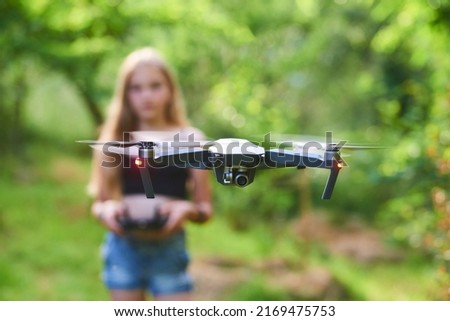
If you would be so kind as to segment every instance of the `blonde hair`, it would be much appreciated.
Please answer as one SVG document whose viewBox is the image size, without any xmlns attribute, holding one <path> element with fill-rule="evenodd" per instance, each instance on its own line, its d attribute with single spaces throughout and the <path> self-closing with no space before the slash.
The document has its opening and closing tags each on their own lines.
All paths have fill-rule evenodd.
<svg viewBox="0 0 450 321">
<path fill-rule="evenodd" d="M 109 141 L 122 140 L 125 132 L 129 132 L 137 130 L 137 118 L 130 108 L 127 96 L 127 92 L 131 76 L 136 69 L 143 65 L 149 65 L 158 68 L 163 74 L 168 82 L 171 98 L 165 110 L 165 116 L 167 124 L 174 127 L 184 128 L 189 124 L 185 114 L 185 108 L 180 88 L 169 65 L 155 49 L 146 47 L 131 52 L 124 60 L 120 68 L 114 94 L 111 102 L 108 107 L 107 117 L 100 131 L 99 141 Z M 121 195 L 120 182 L 120 166 L 113 168 L 105 168 L 100 165 L 106 156 L 113 157 L 115 155 L 105 155 L 99 151 L 94 151 L 91 179 L 88 188 L 89 194 L 98 199 L 120 199 Z"/>
</svg>

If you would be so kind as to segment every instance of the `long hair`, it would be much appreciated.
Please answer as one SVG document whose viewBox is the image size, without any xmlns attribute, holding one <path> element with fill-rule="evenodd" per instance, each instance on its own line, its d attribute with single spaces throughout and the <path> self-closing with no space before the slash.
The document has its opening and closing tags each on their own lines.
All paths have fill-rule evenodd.
<svg viewBox="0 0 450 321">
<path fill-rule="evenodd" d="M 108 111 L 106 119 L 100 131 L 99 141 L 105 141 L 123 140 L 124 133 L 137 130 L 138 119 L 130 107 L 127 93 L 131 76 L 136 69 L 143 65 L 147 65 L 157 67 L 163 74 L 168 82 L 170 93 L 170 99 L 168 104 L 165 109 L 166 124 L 180 128 L 188 126 L 188 122 L 186 117 L 184 104 L 180 88 L 170 67 L 158 52 L 152 48 L 141 48 L 130 53 L 125 59 L 120 67 L 114 94 L 111 102 L 108 107 Z M 113 168 L 106 168 L 101 166 L 102 162 L 106 156 L 110 157 L 114 155 L 106 155 L 99 151 L 94 151 L 92 172 L 88 190 L 93 197 L 103 200 L 108 199 L 121 199 L 120 178 L 120 166 Z"/>
</svg>

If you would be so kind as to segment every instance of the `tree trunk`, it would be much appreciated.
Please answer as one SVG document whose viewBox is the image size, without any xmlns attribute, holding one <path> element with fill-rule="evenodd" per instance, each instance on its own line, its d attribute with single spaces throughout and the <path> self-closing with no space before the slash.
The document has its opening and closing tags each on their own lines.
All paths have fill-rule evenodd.
<svg viewBox="0 0 450 321">
<path fill-rule="evenodd" d="M 76 83 L 76 85 L 87 108 L 93 122 L 96 128 L 98 128 L 103 122 L 104 121 L 103 116 L 100 110 L 99 106 L 92 93 L 82 85 L 78 83 Z"/>
<path fill-rule="evenodd" d="M 22 140 L 23 130 L 23 112 L 27 90 L 26 75 L 27 74 L 19 72 L 15 76 L 13 89 L 14 91 L 12 102 L 12 115 L 11 138 L 12 150 L 19 153 L 24 150 L 21 146 L 23 142 Z"/>
</svg>

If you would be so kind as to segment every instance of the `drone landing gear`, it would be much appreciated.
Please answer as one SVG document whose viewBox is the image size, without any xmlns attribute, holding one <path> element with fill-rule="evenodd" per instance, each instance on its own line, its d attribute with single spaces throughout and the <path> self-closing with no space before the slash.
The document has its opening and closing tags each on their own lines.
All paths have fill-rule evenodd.
<svg viewBox="0 0 450 321">
<path fill-rule="evenodd" d="M 339 172 L 345 164 L 341 158 L 339 153 L 340 149 L 340 146 L 335 144 L 330 144 L 327 148 L 325 155 L 325 168 L 330 168 L 330 173 L 321 199 L 330 199 L 334 189 L 337 179 Z"/>
<path fill-rule="evenodd" d="M 150 175 L 148 168 L 146 165 L 141 165 L 139 168 L 140 174 L 144 188 L 145 192 L 147 198 L 155 198 L 154 191 Z"/>
<path fill-rule="evenodd" d="M 146 196 L 148 198 L 155 198 L 154 190 L 151 179 L 148 166 L 149 166 L 148 160 L 154 156 L 154 150 L 155 144 L 152 142 L 143 143 L 143 147 L 139 148 L 139 157 L 135 160 L 135 164 L 139 169 Z"/>
<path fill-rule="evenodd" d="M 341 167 L 338 167 L 331 169 L 322 197 L 322 199 L 330 199 L 333 192 L 334 187 L 336 183 L 340 168 Z"/>
</svg>

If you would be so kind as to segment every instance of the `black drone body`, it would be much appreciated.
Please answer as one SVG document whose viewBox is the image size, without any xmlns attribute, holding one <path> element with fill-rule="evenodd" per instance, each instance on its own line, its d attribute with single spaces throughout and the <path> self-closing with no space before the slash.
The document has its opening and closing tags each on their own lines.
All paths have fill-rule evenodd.
<svg viewBox="0 0 450 321">
<path fill-rule="evenodd" d="M 256 170 L 294 167 L 298 169 L 311 168 L 320 168 L 329 170 L 329 175 L 321 199 L 330 199 L 334 189 L 339 172 L 346 165 L 340 155 L 341 149 L 361 149 L 374 147 L 355 145 L 345 145 L 345 142 L 324 144 L 316 142 L 301 143 L 295 142 L 283 143 L 282 148 L 264 148 L 245 139 L 229 138 L 210 141 L 195 141 L 192 137 L 187 141 L 180 141 L 177 135 L 173 141 L 141 140 L 130 142 L 113 142 L 81 141 L 94 147 L 102 144 L 103 152 L 124 154 L 130 147 L 137 148 L 137 157 L 135 163 L 139 168 L 143 184 L 147 198 L 155 198 L 149 167 L 158 168 L 169 166 L 176 166 L 182 168 L 188 168 L 212 170 L 220 184 L 244 187 L 254 182 Z"/>
</svg>

